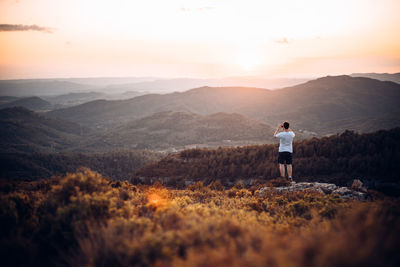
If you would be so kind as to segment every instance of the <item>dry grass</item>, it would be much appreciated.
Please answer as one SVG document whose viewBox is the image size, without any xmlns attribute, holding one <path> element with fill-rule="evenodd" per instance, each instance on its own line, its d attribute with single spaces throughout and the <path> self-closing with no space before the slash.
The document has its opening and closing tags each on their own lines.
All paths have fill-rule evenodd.
<svg viewBox="0 0 400 267">
<path fill-rule="evenodd" d="M 217 184 L 206 187 L 200 183 L 196 184 L 185 190 L 174 190 L 165 188 L 160 185 L 151 186 L 135 186 L 126 182 L 112 182 L 87 169 L 66 177 L 8 186 L 7 192 L 1 195 L 1 251 L 4 265 L 52 265 L 56 264 L 80 266 L 399 266 L 400 258 L 397 250 L 400 244 L 400 208 L 398 199 L 389 199 L 363 203 L 354 201 L 345 202 L 334 196 L 325 196 L 315 193 L 301 192 L 278 195 L 272 193 L 261 198 L 254 192 L 240 186 L 225 190 Z"/>
</svg>

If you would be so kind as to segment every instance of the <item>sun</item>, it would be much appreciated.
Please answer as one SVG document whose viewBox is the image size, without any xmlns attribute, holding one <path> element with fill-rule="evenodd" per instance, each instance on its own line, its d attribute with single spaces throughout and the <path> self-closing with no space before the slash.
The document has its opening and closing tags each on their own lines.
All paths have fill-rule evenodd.
<svg viewBox="0 0 400 267">
<path fill-rule="evenodd" d="M 255 45 L 248 44 L 244 44 L 240 46 L 240 48 L 238 54 L 236 58 L 236 64 L 238 64 L 242 69 L 246 71 L 250 71 L 254 70 L 255 67 L 261 63 L 261 58 Z"/>
</svg>

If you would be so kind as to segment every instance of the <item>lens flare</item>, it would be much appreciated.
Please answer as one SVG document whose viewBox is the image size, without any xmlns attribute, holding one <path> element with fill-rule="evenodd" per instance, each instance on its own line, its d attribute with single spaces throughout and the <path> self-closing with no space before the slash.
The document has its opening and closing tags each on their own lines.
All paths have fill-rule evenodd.
<svg viewBox="0 0 400 267">
<path fill-rule="evenodd" d="M 169 206 L 169 195 L 167 190 L 163 188 L 150 188 L 146 195 L 147 197 L 147 205 L 157 209 L 163 208 Z"/>
</svg>

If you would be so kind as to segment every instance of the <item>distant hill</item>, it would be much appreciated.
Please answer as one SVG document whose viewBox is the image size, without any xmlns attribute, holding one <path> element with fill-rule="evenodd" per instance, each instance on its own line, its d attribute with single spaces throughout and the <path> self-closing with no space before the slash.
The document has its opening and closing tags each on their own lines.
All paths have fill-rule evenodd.
<svg viewBox="0 0 400 267">
<path fill-rule="evenodd" d="M 394 74 L 386 73 L 354 73 L 349 76 L 356 77 L 363 77 L 375 79 L 383 81 L 390 81 L 398 83 L 400 83 L 400 73 L 392 73 Z"/>
<path fill-rule="evenodd" d="M 136 97 L 142 95 L 147 94 L 143 92 L 131 91 L 126 91 L 124 92 L 119 94 L 115 94 L 110 96 L 109 95 L 107 99 L 113 98 L 118 99 L 127 99 Z"/>
<path fill-rule="evenodd" d="M 34 97 L 21 98 L 14 101 L 11 101 L 0 105 L 0 109 L 14 107 L 23 107 L 31 110 L 38 111 L 46 111 L 51 109 L 52 108 L 52 104 L 38 97 L 34 96 Z"/>
<path fill-rule="evenodd" d="M 293 122 L 301 128 L 311 130 L 322 135 L 342 132 L 347 129 L 362 132 L 376 131 L 382 129 L 389 129 L 400 125 L 400 119 L 396 119 L 392 121 L 387 120 L 400 110 L 400 85 L 392 82 L 384 82 L 367 78 L 355 78 L 348 76 L 329 76 L 311 81 L 304 84 L 280 90 L 275 92 L 276 102 L 285 103 L 283 107 L 276 107 L 272 109 L 264 109 L 265 113 L 260 115 L 265 117 L 267 121 L 276 121 L 281 118 L 285 118 Z M 254 115 L 257 110 L 262 110 L 263 106 L 254 106 L 251 112 Z M 372 121 L 377 124 L 371 125 Z M 364 126 L 369 123 L 369 127 Z"/>
<path fill-rule="evenodd" d="M 400 125 L 399 119 L 391 120 L 392 114 L 400 111 L 400 85 L 392 82 L 384 82 L 367 78 L 356 78 L 348 76 L 329 76 L 306 82 L 302 84 L 273 91 L 259 88 L 237 87 L 202 87 L 179 93 L 163 94 L 151 94 L 120 101 L 112 101 L 98 100 L 69 108 L 57 110 L 47 113 L 51 116 L 67 119 L 92 127 L 109 128 L 136 119 L 146 117 L 158 112 L 173 110 L 181 110 L 205 115 L 219 112 L 236 113 L 273 125 L 283 120 L 290 120 L 295 128 L 315 132 L 321 135 L 336 133 L 349 129 L 363 132 L 373 130 L 392 128 Z M 374 124 L 366 123 L 373 120 Z"/>
<path fill-rule="evenodd" d="M 238 114 L 217 113 L 210 115 L 202 115 L 181 111 L 160 112 L 144 118 L 131 121 L 120 126 L 105 131 L 101 129 L 90 129 L 63 119 L 48 117 L 20 107 L 0 110 L 0 127 L 3 129 L 0 136 L 0 152 L 59 152 L 64 151 L 86 152 L 134 149 L 145 149 L 174 151 L 176 149 L 182 149 L 188 146 L 212 147 L 223 146 L 233 146 L 266 143 L 271 143 L 274 129 L 267 125 Z M 306 134 L 298 133 L 297 139 L 308 137 Z"/>
<path fill-rule="evenodd" d="M 63 94 L 60 95 L 43 97 L 48 101 L 50 102 L 54 105 L 69 105 L 67 106 L 82 104 L 86 102 L 87 102 L 99 99 L 106 99 L 106 95 L 105 93 L 97 92 L 77 92 L 73 93 Z"/>
<path fill-rule="evenodd" d="M 124 124 L 119 127 L 113 128 L 100 135 L 97 139 L 90 139 L 88 147 L 96 149 L 96 148 L 107 149 L 120 147 L 129 148 L 144 148 L 157 149 L 182 148 L 188 145 L 215 146 L 228 146 L 272 142 L 274 129 L 270 126 L 237 114 L 218 113 L 209 115 L 201 115 L 189 112 L 181 111 L 169 111 L 162 112 Z"/>
<path fill-rule="evenodd" d="M 158 112 L 173 110 L 189 111 L 194 113 L 203 114 L 210 114 L 220 112 L 229 112 L 236 107 L 240 107 L 261 99 L 265 97 L 265 93 L 270 91 L 264 89 L 250 88 L 227 88 L 223 87 L 219 88 L 203 87 L 181 93 L 179 92 L 164 95 L 156 94 L 150 94 L 137 97 L 127 100 L 113 101 L 99 100 L 90 102 L 70 108 L 56 110 L 48 113 L 51 116 L 63 118 L 67 118 L 73 121 L 82 123 L 89 126 L 104 128 L 113 127 L 119 124 L 125 123 L 134 119 L 146 117 Z"/>
<path fill-rule="evenodd" d="M 106 88 L 116 91 L 130 90 L 139 91 L 146 91 L 160 93 L 167 93 L 177 91 L 185 91 L 194 88 L 206 86 L 213 87 L 243 87 L 241 86 L 249 87 L 266 88 L 273 89 L 296 85 L 307 81 L 310 79 L 282 78 L 270 78 L 248 77 L 228 77 L 230 78 L 214 79 L 199 79 L 187 78 L 165 79 L 159 79 L 151 81 L 136 82 L 132 83 L 110 85 Z"/>
<path fill-rule="evenodd" d="M 80 126 L 77 124 L 63 120 L 50 118 L 21 107 L 14 107 L 0 110 L 0 126 L 2 130 L 0 132 L 0 152 L 51 152 L 65 150 L 78 145 L 84 135 L 88 134 L 88 129 Z"/>
<path fill-rule="evenodd" d="M 19 99 L 19 97 L 11 96 L 0 96 L 0 105 L 14 101 Z"/>
<path fill-rule="evenodd" d="M 67 93 L 81 91 L 88 91 L 93 88 L 93 86 L 64 81 L 42 79 L 33 79 L 31 80 L 0 80 L 0 96 L 9 96 L 26 97 L 30 96 L 53 95 L 65 94 Z"/>
<path fill-rule="evenodd" d="M 0 96 L 15 96 L 20 97 L 35 96 L 52 96 L 77 92 L 88 92 L 92 91 L 104 93 L 111 95 L 117 94 L 121 94 L 127 91 L 143 92 L 144 91 L 155 93 L 168 93 L 187 90 L 198 87 L 207 86 L 240 86 L 270 88 L 279 88 L 299 84 L 309 79 L 287 78 L 271 78 L 249 77 L 231 77 L 219 79 L 205 79 L 183 78 L 165 79 L 153 77 L 95 77 L 93 78 L 65 78 L 43 79 L 0 80 Z"/>
</svg>

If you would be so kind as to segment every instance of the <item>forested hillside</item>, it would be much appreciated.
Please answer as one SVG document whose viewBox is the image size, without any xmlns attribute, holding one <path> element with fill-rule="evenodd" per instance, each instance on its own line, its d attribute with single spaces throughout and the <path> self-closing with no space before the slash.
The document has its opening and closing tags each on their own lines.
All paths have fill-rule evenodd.
<svg viewBox="0 0 400 267">
<path fill-rule="evenodd" d="M 17 99 L 15 101 L 11 101 L 6 103 L 0 104 L 0 109 L 15 107 L 21 107 L 36 111 L 47 111 L 51 109 L 52 108 L 52 104 L 36 96 L 32 96 L 34 97 L 30 97 Z"/>
<path fill-rule="evenodd" d="M 191 146 L 211 147 L 271 143 L 274 130 L 271 126 L 238 114 L 217 113 L 206 116 L 182 111 L 173 111 L 157 113 L 138 120 L 133 120 L 109 130 L 93 129 L 63 119 L 53 118 L 43 114 L 37 113 L 21 107 L 0 109 L 0 126 L 3 130 L 0 134 L 0 152 L 25 152 L 38 152 L 42 153 L 67 152 L 106 152 L 115 150 L 142 149 L 177 151 Z M 307 133 L 299 133 L 297 137 L 301 139 L 309 137 Z"/>
<path fill-rule="evenodd" d="M 294 176 L 296 181 L 309 180 L 328 181 L 343 184 L 355 178 L 367 180 L 399 181 L 400 163 L 400 127 L 387 131 L 380 131 L 368 134 L 359 134 L 349 131 L 336 135 L 319 139 L 315 138 L 294 143 Z M 149 164 L 137 171 L 135 178 L 140 177 L 144 178 L 169 177 L 172 184 L 183 180 L 203 180 L 207 182 L 218 179 L 225 183 L 233 182 L 239 179 L 271 179 L 279 176 L 277 164 L 278 145 L 260 145 L 234 148 L 204 149 L 194 149 L 182 151 L 178 154 L 168 156 L 157 162 Z"/>
<path fill-rule="evenodd" d="M 179 111 L 170 111 L 157 113 L 145 118 L 132 121 L 104 132 L 95 137 L 88 140 L 84 147 L 85 149 L 94 150 L 104 150 L 117 147 L 134 148 L 162 149 L 175 148 L 181 149 L 189 145 L 210 146 L 215 147 L 222 146 L 235 146 L 249 144 L 272 143 L 274 129 L 270 126 L 238 114 L 219 113 L 208 115 L 201 115 L 189 112 Z M 300 139 L 306 135 L 299 134 Z"/>
<path fill-rule="evenodd" d="M 63 175 L 69 172 L 74 172 L 81 167 L 88 167 L 102 174 L 115 180 L 124 180 L 129 179 L 136 170 L 147 163 L 160 159 L 162 155 L 149 151 L 134 150 L 132 151 L 121 151 L 101 153 L 0 153 L 0 179 L 13 180 L 33 180 L 41 178 L 48 178 L 54 175 Z"/>
<path fill-rule="evenodd" d="M 187 180 L 201 180 L 206 183 L 216 180 L 220 180 L 226 184 L 234 183 L 238 180 L 260 179 L 263 181 L 279 177 L 277 161 L 278 146 L 270 144 L 230 148 L 206 149 L 189 149 L 176 154 L 171 154 L 160 160 L 162 154 L 138 150 L 98 153 L 0 153 L 0 177 L 10 179 L 33 179 L 49 177 L 56 174 L 71 172 L 82 166 L 88 167 L 114 179 L 132 179 L 136 181 L 144 181 L 151 178 L 168 178 L 170 185 L 174 186 Z M 357 178 L 367 181 L 399 182 L 400 165 L 396 163 L 400 158 L 400 127 L 387 131 L 380 131 L 368 134 L 359 134 L 349 131 L 334 136 L 294 142 L 294 176 L 296 181 L 313 180 L 333 182 L 339 184 L 344 184 Z"/>
<path fill-rule="evenodd" d="M 1 128 L 0 137 L 0 150 L 2 153 L 9 152 L 52 152 L 70 149 L 79 145 L 82 140 L 87 137 L 90 129 L 69 121 L 51 118 L 21 107 L 0 109 L 0 124 Z"/>
</svg>

